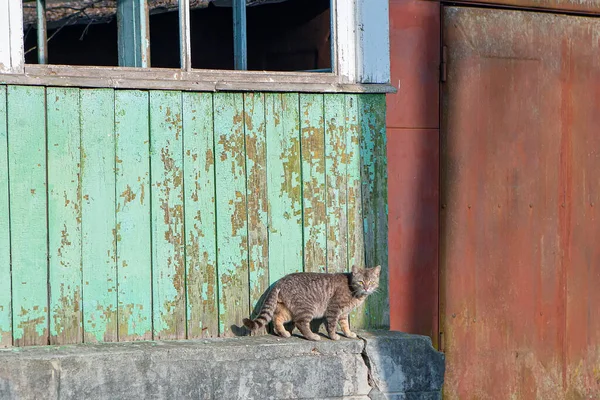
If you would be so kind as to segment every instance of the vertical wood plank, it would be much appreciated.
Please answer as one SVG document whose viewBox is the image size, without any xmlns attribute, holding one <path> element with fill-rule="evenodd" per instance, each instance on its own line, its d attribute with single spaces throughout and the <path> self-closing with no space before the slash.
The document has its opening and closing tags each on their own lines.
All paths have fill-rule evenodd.
<svg viewBox="0 0 600 400">
<path fill-rule="evenodd" d="M 11 298 L 12 294 L 11 289 L 10 244 L 9 205 L 9 184 L 7 128 L 6 91 L 6 86 L 0 86 L 0 348 L 9 347 L 12 345 L 12 305 Z"/>
<path fill-rule="evenodd" d="M 152 201 L 151 209 L 152 215 L 152 254 L 154 339 L 182 339 L 186 337 L 185 253 L 184 211 L 182 111 L 182 92 L 170 91 L 151 91 L 150 96 L 150 121 Z"/>
<path fill-rule="evenodd" d="M 300 112 L 302 176 L 304 243 L 304 270 L 308 272 L 325 272 L 327 259 L 326 238 L 326 231 L 327 213 L 325 201 L 325 146 L 323 113 L 324 107 L 322 94 L 300 94 Z"/>
<path fill-rule="evenodd" d="M 5 0 L 0 3 L 0 39 L 0 68 L 0 72 L 23 73 L 24 67 L 24 42 L 23 38 L 24 34 L 23 23 L 22 0 Z"/>
<path fill-rule="evenodd" d="M 345 117 L 345 95 L 333 94 L 324 94 L 325 144 L 326 194 L 327 224 L 327 272 L 344 272 L 348 270 L 348 250 L 347 197 L 347 174 L 346 170 L 348 162 L 346 141 L 347 137 Z"/>
<path fill-rule="evenodd" d="M 145 68 L 150 67 L 150 43 L 148 2 L 145 0 L 122 0 L 117 2 L 118 47 L 119 66 L 136 67 L 140 67 Z"/>
<path fill-rule="evenodd" d="M 219 314 L 220 334 L 230 335 L 232 324 L 239 324 L 247 314 L 249 309 L 248 254 L 247 232 L 245 158 L 243 111 L 243 94 L 225 93 L 215 93 L 214 98 L 214 113 L 216 164 L 216 195 L 219 301 Z"/>
<path fill-rule="evenodd" d="M 246 141 L 247 189 L 248 217 L 249 275 L 250 279 L 250 308 L 256 307 L 261 296 L 269 288 L 268 257 L 269 250 L 268 243 L 268 207 L 266 145 L 265 108 L 265 99 L 263 93 L 249 93 L 244 95 L 244 118 Z"/>
<path fill-rule="evenodd" d="M 187 322 L 188 338 L 195 338 L 217 336 L 219 332 L 218 320 L 216 232 L 215 201 L 215 182 L 214 178 L 215 168 L 213 120 L 213 101 L 211 93 L 187 93 L 183 94 L 184 169 L 186 246 L 187 302 Z"/>
<path fill-rule="evenodd" d="M 49 259 L 50 317 L 50 344 L 82 343 L 83 339 L 82 320 L 82 253 L 80 170 L 80 124 L 79 89 L 71 88 L 47 88 L 48 182 L 48 213 Z"/>
<path fill-rule="evenodd" d="M 13 320 L 14 346 L 41 345 L 48 345 L 48 302 L 47 281 L 48 277 L 47 250 L 47 202 L 46 179 L 46 124 L 45 87 L 8 86 L 7 101 L 9 164 L 10 227 L 12 266 Z"/>
<path fill-rule="evenodd" d="M 234 40 L 234 69 L 239 70 L 247 70 L 247 33 L 246 4 L 246 0 L 233 0 L 233 24 L 234 32 L 233 30 Z"/>
<path fill-rule="evenodd" d="M 370 296 L 366 302 L 366 324 L 368 328 L 389 328 L 388 270 L 387 243 L 387 174 L 386 151 L 385 118 L 385 96 L 368 94 L 359 96 L 359 110 L 361 133 L 361 171 L 363 202 L 363 211 L 366 263 L 369 268 L 381 264 L 380 286 L 378 292 Z"/>
<path fill-rule="evenodd" d="M 81 123 L 81 145 L 82 231 L 84 342 L 117 341 L 117 280 L 116 257 L 115 204 L 115 172 L 114 109 L 114 89 L 87 89 L 80 91 Z"/>
<path fill-rule="evenodd" d="M 284 94 L 267 93 L 265 95 L 266 121 L 268 194 L 269 208 L 269 246 L 268 254 L 269 264 L 269 281 L 271 284 L 288 273 L 303 271 L 303 238 L 302 215 L 301 174 L 299 119 L 299 95 L 294 93 Z"/>
<path fill-rule="evenodd" d="M 152 340 L 151 242 L 150 203 L 149 130 L 149 94 L 145 91 L 115 91 L 116 191 L 117 268 L 118 276 L 118 341 Z"/>
<path fill-rule="evenodd" d="M 363 223 L 362 212 L 363 206 L 362 194 L 360 146 L 361 140 L 359 113 L 358 95 L 353 94 L 351 95 L 345 95 L 345 112 L 346 148 L 348 158 L 347 171 L 347 176 L 348 248 L 348 262 L 349 268 L 356 266 L 363 269 L 365 265 L 365 249 L 363 233 Z M 352 312 L 350 321 L 353 328 L 365 328 L 365 306 L 364 304 Z"/>
</svg>

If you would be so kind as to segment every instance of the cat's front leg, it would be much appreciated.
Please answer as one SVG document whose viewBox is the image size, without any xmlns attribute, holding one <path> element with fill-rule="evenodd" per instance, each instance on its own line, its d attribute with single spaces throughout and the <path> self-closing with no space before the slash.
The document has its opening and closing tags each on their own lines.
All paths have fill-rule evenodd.
<svg viewBox="0 0 600 400">
<path fill-rule="evenodd" d="M 310 328 L 310 320 L 298 320 L 300 321 L 295 321 L 295 324 L 302 334 L 306 339 L 314 341 L 318 341 L 322 339 L 321 338 L 318 334 L 313 333 Z"/>
<path fill-rule="evenodd" d="M 341 317 L 339 322 L 343 332 L 346 337 L 351 338 L 355 338 L 357 337 L 356 333 L 355 333 L 351 331 L 349 326 L 348 315 L 346 315 Z"/>
</svg>

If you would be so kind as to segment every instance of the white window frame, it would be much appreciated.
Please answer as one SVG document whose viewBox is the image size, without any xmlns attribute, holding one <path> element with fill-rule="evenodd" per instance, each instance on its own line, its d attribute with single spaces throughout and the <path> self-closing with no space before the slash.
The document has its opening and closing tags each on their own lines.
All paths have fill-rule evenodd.
<svg viewBox="0 0 600 400">
<path fill-rule="evenodd" d="M 22 0 L 0 0 L 0 84 L 30 84 L 67 86 L 196 90 L 200 91 L 239 90 L 345 92 L 391 92 L 395 90 L 390 86 L 389 12 L 388 0 L 332 0 L 332 73 L 327 73 L 191 69 L 190 53 L 189 0 L 179 0 L 180 9 L 181 51 L 181 68 L 175 69 L 153 68 L 40 65 L 25 65 L 24 58 Z M 236 53 L 245 52 L 245 48 L 235 48 Z M 149 44 L 142 40 L 143 44 L 142 54 Z M 234 0 L 234 8 L 237 4 L 240 0 Z"/>
</svg>

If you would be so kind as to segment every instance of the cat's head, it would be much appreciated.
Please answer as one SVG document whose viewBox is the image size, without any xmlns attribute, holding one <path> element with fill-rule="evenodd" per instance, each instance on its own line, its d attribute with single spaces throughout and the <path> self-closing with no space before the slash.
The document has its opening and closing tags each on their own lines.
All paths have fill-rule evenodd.
<svg viewBox="0 0 600 400">
<path fill-rule="evenodd" d="M 357 295 L 361 296 L 365 295 L 369 295 L 376 291 L 379 286 L 379 281 L 381 269 L 379 265 L 373 268 L 360 268 L 354 265 L 352 269 L 351 280 L 351 284 L 354 291 Z"/>
</svg>

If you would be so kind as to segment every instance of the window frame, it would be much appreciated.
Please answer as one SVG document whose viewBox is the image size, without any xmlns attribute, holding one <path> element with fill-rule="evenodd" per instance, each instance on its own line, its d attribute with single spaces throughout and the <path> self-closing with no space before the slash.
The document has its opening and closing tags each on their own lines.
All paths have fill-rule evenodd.
<svg viewBox="0 0 600 400">
<path fill-rule="evenodd" d="M 181 68 L 174 69 L 160 68 L 147 68 L 150 62 L 147 0 L 118 0 L 118 23 L 120 31 L 128 20 L 139 25 L 139 29 L 129 29 L 126 34 L 119 33 L 119 64 L 123 63 L 121 54 L 133 55 L 135 67 L 110 67 L 25 64 L 24 57 L 22 0 L 6 0 L 0 3 L 0 84 L 22 84 L 85 87 L 106 87 L 136 89 L 166 89 L 204 91 L 276 91 L 386 93 L 396 91 L 390 84 L 389 13 L 388 0 L 331 0 L 332 72 L 297 72 L 247 71 L 239 56 L 245 61 L 246 48 L 245 43 L 245 0 L 233 0 L 234 14 L 234 31 L 236 36 L 243 36 L 243 44 L 234 41 L 234 56 L 237 70 L 211 70 L 191 68 L 190 40 L 190 19 L 189 0 L 179 0 L 179 15 Z M 121 49 L 129 44 L 127 51 Z M 45 0 L 36 0 L 43 4 Z"/>
</svg>

